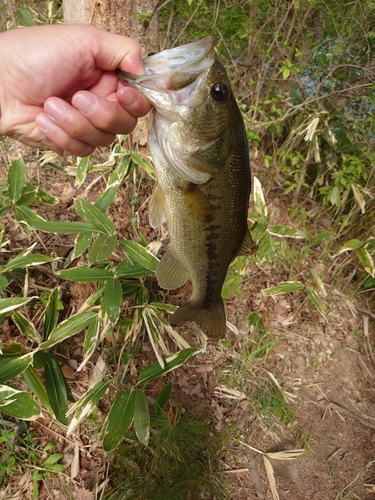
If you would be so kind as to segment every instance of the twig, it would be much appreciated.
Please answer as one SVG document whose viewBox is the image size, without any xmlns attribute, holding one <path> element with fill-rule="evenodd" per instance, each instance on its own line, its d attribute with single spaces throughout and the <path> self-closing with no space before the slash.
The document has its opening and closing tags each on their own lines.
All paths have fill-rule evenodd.
<svg viewBox="0 0 375 500">
<path fill-rule="evenodd" d="M 368 421 L 358 416 L 349 410 L 333 402 L 329 401 L 328 402 L 328 406 L 332 409 L 336 410 L 338 412 L 342 415 L 347 417 L 352 418 L 358 421 L 363 425 L 372 429 L 375 430 L 375 425 Z"/>
<path fill-rule="evenodd" d="M 203 0 L 200 0 L 198 3 L 196 8 L 190 18 L 186 23 L 185 25 L 177 37 L 174 42 L 173 47 L 175 47 L 178 41 L 181 37 L 194 17 L 203 2 Z"/>
<path fill-rule="evenodd" d="M 367 315 L 373 319 L 375 320 L 375 314 L 370 311 L 370 310 L 365 307 L 358 304 L 356 304 L 355 308 L 356 306 L 357 311 L 361 312 Z"/>
<path fill-rule="evenodd" d="M 222 472 L 225 474 L 229 474 L 240 473 L 249 472 L 249 469 L 247 468 L 244 468 L 240 469 L 233 469 Z"/>
</svg>

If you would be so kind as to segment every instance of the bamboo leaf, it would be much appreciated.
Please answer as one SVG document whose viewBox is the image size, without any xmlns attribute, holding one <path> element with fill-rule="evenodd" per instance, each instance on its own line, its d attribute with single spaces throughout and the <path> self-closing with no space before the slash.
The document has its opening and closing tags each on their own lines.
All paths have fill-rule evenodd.
<svg viewBox="0 0 375 500">
<path fill-rule="evenodd" d="M 147 445 L 149 440 L 150 434 L 150 416 L 147 398 L 143 390 L 139 389 L 135 389 L 136 396 L 134 417 L 134 421 L 133 423 L 136 435 L 139 440 L 142 444 Z"/>
<path fill-rule="evenodd" d="M 19 375 L 26 370 L 33 360 L 33 353 L 29 353 L 19 357 L 17 357 L 6 361 L 6 359 L 9 359 L 9 356 L 0 355 L 0 384 L 12 379 Z M 3 359 L 7 362 L 2 363 Z"/>
<path fill-rule="evenodd" d="M 160 363 L 155 363 L 144 369 L 140 372 L 139 376 L 139 380 L 137 385 L 145 384 L 154 379 L 160 377 L 184 364 L 190 357 L 196 354 L 202 350 L 195 348 L 188 348 L 168 357 L 164 361 L 164 368 L 161 368 Z"/>
<path fill-rule="evenodd" d="M 131 153 L 131 158 L 133 162 L 142 168 L 151 178 L 155 179 L 155 172 L 150 162 L 149 162 L 145 159 L 139 154 L 134 152 Z"/>
<path fill-rule="evenodd" d="M 78 333 L 91 323 L 91 322 L 97 315 L 97 311 L 85 311 L 72 316 L 59 324 L 51 333 L 48 339 L 40 345 L 40 349 L 45 349 L 51 347 L 56 344 L 61 342 L 66 339 Z"/>
<path fill-rule="evenodd" d="M 37 194 L 37 188 L 33 186 L 26 184 L 22 192 L 21 196 L 17 202 L 17 204 L 26 206 L 30 206 L 33 203 L 38 199 Z"/>
<path fill-rule="evenodd" d="M 163 410 L 165 406 L 168 402 L 170 398 L 172 390 L 172 383 L 170 380 L 163 388 L 159 393 L 155 399 L 153 407 L 154 411 L 156 414 L 160 414 Z"/>
<path fill-rule="evenodd" d="M 58 319 L 59 303 L 60 303 L 59 298 L 59 288 L 56 288 L 50 295 L 45 309 L 43 333 L 43 341 L 46 341 L 53 330 L 56 327 Z"/>
<path fill-rule="evenodd" d="M 155 323 L 154 318 L 151 311 L 147 309 L 143 310 L 142 313 L 143 322 L 146 329 L 153 349 L 159 365 L 163 370 L 165 367 L 164 360 L 158 350 L 158 344 L 160 344 L 160 330 Z"/>
<path fill-rule="evenodd" d="M 74 247 L 71 258 L 73 260 L 77 258 L 83 254 L 83 252 L 85 252 L 89 246 L 92 240 L 92 233 L 88 232 L 84 233 L 79 233 L 76 238 Z"/>
<path fill-rule="evenodd" d="M 131 259 L 145 268 L 154 273 L 156 272 L 156 269 L 160 261 L 148 250 L 134 241 L 127 240 L 119 242 L 120 247 L 129 255 Z"/>
<path fill-rule="evenodd" d="M 35 23 L 33 17 L 28 9 L 24 8 L 19 8 L 15 13 L 16 20 L 18 25 L 27 26 L 31 26 L 35 25 Z"/>
<path fill-rule="evenodd" d="M 100 232 L 94 225 L 82 222 L 51 221 L 47 221 L 39 219 L 28 219 L 23 221 L 26 222 L 28 226 L 34 229 L 49 233 L 62 234 L 70 234 L 86 232 L 91 233 L 95 231 Z"/>
<path fill-rule="evenodd" d="M 13 211 L 16 218 L 20 223 L 23 222 L 30 224 L 30 221 L 33 221 L 48 222 L 34 212 L 28 207 L 23 205 L 18 205 L 18 204 L 13 207 Z"/>
<path fill-rule="evenodd" d="M 103 440 L 103 449 L 107 452 L 114 450 L 119 445 L 133 421 L 135 410 L 136 394 L 135 390 L 122 391 L 116 398 L 104 423 L 101 437 Z"/>
<path fill-rule="evenodd" d="M 15 311 L 12 316 L 14 322 L 17 326 L 22 334 L 29 340 L 32 342 L 41 343 L 42 339 L 35 327 L 33 323 L 20 312 L 19 311 Z"/>
<path fill-rule="evenodd" d="M 116 180 L 116 181 L 109 185 L 107 187 L 99 196 L 95 202 L 95 206 L 102 212 L 104 212 L 110 205 L 113 201 L 118 191 L 119 186 L 120 184 L 119 180 Z"/>
<path fill-rule="evenodd" d="M 73 433 L 76 429 L 93 410 L 97 404 L 99 400 L 103 397 L 109 386 L 110 381 L 100 381 L 93 387 L 69 409 L 68 414 L 69 415 L 75 412 L 75 414 L 68 428 L 67 432 L 67 436 Z"/>
<path fill-rule="evenodd" d="M 296 291 L 302 290 L 305 286 L 304 284 L 299 281 L 286 281 L 284 282 L 280 282 L 277 286 L 268 288 L 268 289 L 263 290 L 267 293 L 271 295 L 276 295 L 286 293 L 290 293 Z"/>
<path fill-rule="evenodd" d="M 103 282 L 113 278 L 113 273 L 105 269 L 93 267 L 89 268 L 84 266 L 74 268 L 60 271 L 58 274 L 62 279 L 71 280 L 82 283 L 89 282 Z"/>
<path fill-rule="evenodd" d="M 96 303 L 101 297 L 104 291 L 104 285 L 103 285 L 99 287 L 86 299 L 86 300 L 82 306 L 80 307 L 79 312 L 82 312 L 90 308 L 96 304 Z"/>
<path fill-rule="evenodd" d="M 279 237 L 284 237 L 296 239 L 304 239 L 305 235 L 303 231 L 298 230 L 288 226 L 282 225 L 273 226 L 269 226 L 267 229 L 268 233 L 274 236 Z"/>
<path fill-rule="evenodd" d="M 96 231 L 111 236 L 115 233 L 115 227 L 113 222 L 100 211 L 100 209 L 83 199 L 77 199 L 76 202 L 76 207 L 77 213 L 91 224 L 94 225 Z"/>
<path fill-rule="evenodd" d="M 364 245 L 365 244 L 361 241 L 357 239 L 351 239 L 353 240 L 349 240 L 345 245 L 341 247 L 338 253 L 333 256 L 332 257 L 332 258 L 336 257 L 341 254 L 348 251 L 354 251 L 359 249 L 363 247 Z"/>
<path fill-rule="evenodd" d="M 77 162 L 76 175 L 74 185 L 76 187 L 80 187 L 85 180 L 90 164 L 91 159 L 91 155 L 89 155 L 89 156 L 81 158 L 77 158 Z"/>
<path fill-rule="evenodd" d="M 98 317 L 96 317 L 89 326 L 86 333 L 83 346 L 85 358 L 91 356 L 95 350 L 97 343 L 100 330 L 100 321 Z"/>
<path fill-rule="evenodd" d="M 66 416 L 68 409 L 68 399 L 65 379 L 60 367 L 56 360 L 51 355 L 45 364 L 44 371 L 46 388 L 49 400 L 52 408 L 58 421 L 66 425 L 70 424 Z"/>
<path fill-rule="evenodd" d="M 114 250 L 116 246 L 117 240 L 116 235 L 109 236 L 105 234 L 99 234 L 96 238 L 94 242 L 87 255 L 89 263 L 99 262 L 107 258 Z"/>
<path fill-rule="evenodd" d="M 166 311 L 171 314 L 175 312 L 178 308 L 178 306 L 156 302 L 150 302 L 149 305 L 150 308 L 158 310 L 162 310 Z"/>
<path fill-rule="evenodd" d="M 50 468 L 50 466 L 55 464 L 65 455 L 62 453 L 54 453 L 56 454 L 49 455 L 47 459 L 41 464 L 41 467 L 46 468 Z"/>
<path fill-rule="evenodd" d="M 145 277 L 152 276 L 156 273 L 138 264 L 133 264 L 128 261 L 123 261 L 116 267 L 115 272 L 116 277 L 121 278 L 140 278 Z"/>
<path fill-rule="evenodd" d="M 39 297 L 33 296 L 31 297 L 24 298 L 18 297 L 12 298 L 0 299 L 0 314 L 4 314 L 23 306 L 29 302 L 34 299 L 36 299 Z"/>
<path fill-rule="evenodd" d="M 37 200 L 43 203 L 48 204 L 52 204 L 50 205 L 56 204 L 60 201 L 59 200 L 58 198 L 44 191 L 38 186 L 36 189 L 36 196 Z M 20 203 L 21 205 L 21 201 L 20 199 Z"/>
<path fill-rule="evenodd" d="M 38 403 L 30 396 L 26 393 L 5 385 L 0 385 L 0 411 L 1 411 L 15 418 L 32 421 L 42 416 L 41 409 Z"/>
<path fill-rule="evenodd" d="M 10 344 L 9 344 L 2 348 L 2 353 L 4 357 L 3 361 L 7 361 L 6 360 L 5 356 L 9 358 L 12 358 L 21 356 L 24 350 L 24 345 L 19 342 L 14 342 Z"/>
<path fill-rule="evenodd" d="M 365 248 L 359 248 L 356 250 L 356 254 L 359 260 L 364 268 L 366 272 L 372 276 L 372 278 L 375 278 L 375 271 L 374 262 L 372 257 L 368 250 Z"/>
<path fill-rule="evenodd" d="M 121 184 L 128 175 L 129 175 L 133 168 L 133 164 L 131 161 L 131 154 L 124 154 L 118 161 L 116 167 L 115 173 L 120 183 Z"/>
<path fill-rule="evenodd" d="M 28 368 L 22 373 L 22 377 L 29 388 L 33 393 L 40 401 L 51 415 L 54 416 L 54 412 L 53 411 L 48 397 L 47 392 L 40 379 L 36 371 L 32 366 L 28 366 Z"/>
<path fill-rule="evenodd" d="M 260 180 L 255 176 L 254 175 L 253 182 L 253 195 L 254 205 L 257 212 L 261 215 L 267 218 L 268 212 L 263 191 Z"/>
<path fill-rule="evenodd" d="M 327 309 L 324 303 L 320 298 L 316 291 L 310 287 L 306 287 L 307 294 L 309 295 L 310 299 L 314 305 L 321 316 L 326 320 L 327 320 Z"/>
<path fill-rule="evenodd" d="M 15 269 L 19 269 L 28 267 L 35 266 L 59 260 L 59 257 L 49 257 L 44 255 L 36 254 L 30 254 L 28 255 L 24 255 L 18 256 L 14 258 L 7 262 L 5 266 L 5 271 L 9 272 Z"/>
<path fill-rule="evenodd" d="M 251 237 L 255 244 L 258 244 L 262 238 L 263 238 L 267 231 L 268 225 L 268 220 L 266 217 L 262 216 L 258 218 L 258 220 L 251 226 L 250 231 Z"/>
<path fill-rule="evenodd" d="M 306 242 L 306 248 L 310 248 L 322 242 L 326 242 L 334 240 L 335 234 L 333 231 L 327 230 L 318 234 L 318 235 L 308 242 Z"/>
<path fill-rule="evenodd" d="M 9 195 L 12 202 L 15 203 L 20 199 L 22 191 L 24 187 L 26 178 L 26 170 L 24 162 L 21 156 L 19 158 L 11 162 L 8 172 L 8 177 Z"/>
<path fill-rule="evenodd" d="M 101 308 L 103 313 L 107 315 L 110 322 L 114 324 L 116 323 L 119 317 L 121 304 L 123 296 L 122 295 L 122 288 L 121 283 L 119 279 L 115 278 L 107 281 L 105 286 Z"/>
</svg>

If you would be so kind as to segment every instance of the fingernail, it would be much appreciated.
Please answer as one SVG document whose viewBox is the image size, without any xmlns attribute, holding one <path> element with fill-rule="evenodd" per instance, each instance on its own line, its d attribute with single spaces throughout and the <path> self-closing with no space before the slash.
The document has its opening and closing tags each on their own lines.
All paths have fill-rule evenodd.
<svg viewBox="0 0 375 500">
<path fill-rule="evenodd" d="M 46 102 L 44 106 L 44 110 L 48 116 L 54 120 L 54 121 L 58 121 L 62 118 L 65 113 L 66 107 L 64 102 L 59 100 L 51 100 Z"/>
<path fill-rule="evenodd" d="M 91 94 L 87 93 L 76 93 L 72 99 L 72 103 L 75 108 L 84 113 L 89 113 L 92 109 L 94 105 L 95 100 Z"/>
<path fill-rule="evenodd" d="M 120 101 L 122 105 L 127 107 L 128 108 L 134 107 L 138 102 L 138 98 L 136 94 L 128 87 L 123 87 L 118 91 L 120 95 Z"/>
<path fill-rule="evenodd" d="M 52 120 L 46 115 L 44 114 L 39 114 L 35 119 L 36 124 L 40 130 L 41 130 L 44 132 L 48 132 L 51 128 L 53 124 Z"/>
</svg>

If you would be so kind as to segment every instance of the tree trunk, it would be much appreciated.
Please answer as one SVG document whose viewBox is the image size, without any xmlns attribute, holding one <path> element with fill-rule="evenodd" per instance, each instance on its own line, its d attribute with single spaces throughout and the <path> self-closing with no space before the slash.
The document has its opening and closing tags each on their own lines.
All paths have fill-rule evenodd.
<svg viewBox="0 0 375 500">
<path fill-rule="evenodd" d="M 150 51 L 159 51 L 158 16 L 158 11 L 156 10 L 157 0 L 63 0 L 64 14 L 64 19 L 65 23 L 79 23 L 90 24 L 97 27 L 111 32 L 133 37 L 141 43 L 142 47 L 143 56 L 147 55 Z"/>
</svg>

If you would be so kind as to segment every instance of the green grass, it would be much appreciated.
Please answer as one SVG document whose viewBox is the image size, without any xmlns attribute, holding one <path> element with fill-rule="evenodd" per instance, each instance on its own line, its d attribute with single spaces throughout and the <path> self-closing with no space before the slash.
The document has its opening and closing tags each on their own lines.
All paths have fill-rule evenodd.
<svg viewBox="0 0 375 500">
<path fill-rule="evenodd" d="M 190 418 L 178 408 L 171 408 L 169 411 L 154 417 L 152 421 L 150 442 L 146 448 L 130 433 L 119 447 L 112 462 L 111 490 L 104 498 L 108 500 L 136 499 L 171 500 L 200 499 L 204 495 L 212 495 L 219 500 L 225 500 L 230 498 L 228 487 L 219 462 L 220 457 L 225 455 L 224 434 L 219 437 L 207 423 L 194 417 Z"/>
</svg>

